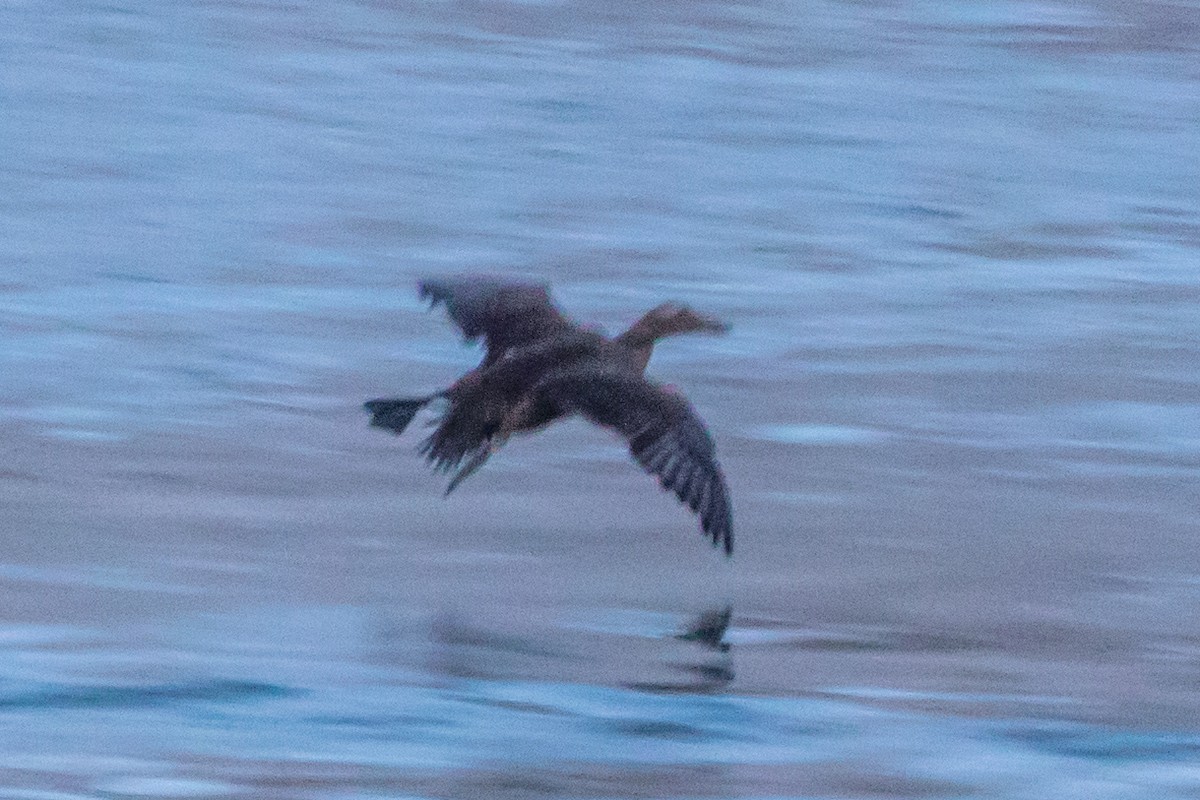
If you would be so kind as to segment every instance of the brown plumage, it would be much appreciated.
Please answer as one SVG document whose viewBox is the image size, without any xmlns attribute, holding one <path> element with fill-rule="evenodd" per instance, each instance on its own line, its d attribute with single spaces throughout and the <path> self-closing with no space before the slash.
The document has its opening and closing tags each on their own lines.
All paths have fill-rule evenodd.
<svg viewBox="0 0 1200 800">
<path fill-rule="evenodd" d="M 482 338 L 486 347 L 482 362 L 445 390 L 424 397 L 371 400 L 364 405 L 372 414 L 372 425 L 400 434 L 423 406 L 439 398 L 449 401 L 444 415 L 420 449 L 432 465 L 443 473 L 456 470 L 446 494 L 484 464 L 512 434 L 536 431 L 558 419 L 578 414 L 625 437 L 635 460 L 699 515 L 702 529 L 729 554 L 732 550 L 732 522 L 727 490 L 710 435 L 693 408 L 680 393 L 647 380 L 644 371 L 656 342 L 666 337 L 691 332 L 725 332 L 726 325 L 685 306 L 669 303 L 653 308 L 621 335 L 611 338 L 572 322 L 555 307 L 545 286 L 480 277 L 422 281 L 419 295 L 444 308 L 469 342 Z"/>
</svg>

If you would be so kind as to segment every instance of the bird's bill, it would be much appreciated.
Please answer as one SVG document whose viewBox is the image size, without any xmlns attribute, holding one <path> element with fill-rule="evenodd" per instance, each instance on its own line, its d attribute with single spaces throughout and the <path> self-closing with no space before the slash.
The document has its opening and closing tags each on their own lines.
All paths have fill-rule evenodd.
<svg viewBox="0 0 1200 800">
<path fill-rule="evenodd" d="M 715 317 L 704 314 L 696 313 L 696 323 L 700 331 L 717 334 L 724 334 L 729 332 L 730 328 L 729 324 Z"/>
</svg>

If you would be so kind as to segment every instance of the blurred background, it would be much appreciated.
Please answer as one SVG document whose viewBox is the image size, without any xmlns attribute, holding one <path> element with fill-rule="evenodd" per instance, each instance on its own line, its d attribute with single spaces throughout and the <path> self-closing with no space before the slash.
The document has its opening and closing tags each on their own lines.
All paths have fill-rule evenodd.
<svg viewBox="0 0 1200 800">
<path fill-rule="evenodd" d="M 0 797 L 529 798 L 1200 798 L 1200 564 L 1195 519 L 1200 452 L 1200 5 L 1186 0 L 626 2 L 39 2 L 2 0 L 0 33 Z M 739 552 L 728 563 L 605 433 L 574 422 L 511 445 L 448 500 L 416 453 L 420 430 L 398 439 L 367 428 L 362 399 L 436 389 L 478 360 L 440 313 L 426 314 L 413 289 L 418 277 L 468 271 L 547 279 L 565 312 L 615 331 L 664 299 L 687 302 L 732 323 L 730 336 L 677 338 L 659 347 L 649 372 L 684 389 L 712 429 L 733 493 Z M 723 646 L 672 636 L 733 609 Z"/>
</svg>

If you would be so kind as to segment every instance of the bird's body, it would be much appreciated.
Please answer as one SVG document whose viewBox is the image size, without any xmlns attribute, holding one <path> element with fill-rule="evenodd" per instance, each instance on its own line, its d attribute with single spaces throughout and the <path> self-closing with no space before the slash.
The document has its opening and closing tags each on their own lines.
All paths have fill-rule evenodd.
<svg viewBox="0 0 1200 800">
<path fill-rule="evenodd" d="M 554 307 L 544 286 L 481 277 L 421 282 L 420 294 L 443 306 L 468 340 L 483 338 L 487 347 L 481 364 L 443 391 L 417 398 L 372 400 L 366 403 L 374 425 L 400 434 L 423 405 L 440 398 L 447 400 L 446 412 L 421 448 L 428 460 L 440 471 L 457 470 L 446 493 L 479 468 L 513 434 L 533 432 L 565 416 L 580 415 L 625 437 L 634 458 L 700 516 L 702 529 L 729 554 L 732 550 L 732 524 L 727 489 L 707 430 L 683 395 L 649 381 L 643 374 L 655 342 L 668 336 L 695 331 L 723 332 L 727 327 L 682 305 L 664 304 L 647 313 L 625 332 L 612 338 L 572 322 Z"/>
</svg>

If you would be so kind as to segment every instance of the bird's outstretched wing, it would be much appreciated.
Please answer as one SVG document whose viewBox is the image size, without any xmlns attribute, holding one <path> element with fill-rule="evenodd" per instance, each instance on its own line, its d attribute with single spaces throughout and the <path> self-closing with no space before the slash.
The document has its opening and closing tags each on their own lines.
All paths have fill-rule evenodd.
<svg viewBox="0 0 1200 800">
<path fill-rule="evenodd" d="M 560 333 L 575 326 L 554 306 L 546 285 L 505 280 L 487 276 L 459 276 L 420 281 L 419 297 L 431 300 L 431 306 L 444 305 L 450 318 L 461 329 L 468 342 L 484 337 L 487 350 L 483 365 L 488 366 L 503 357 L 508 351 Z"/>
<path fill-rule="evenodd" d="M 646 471 L 656 476 L 664 489 L 668 489 L 700 516 L 702 530 L 731 555 L 733 542 L 732 515 L 728 491 L 709 432 L 687 400 L 677 392 L 655 385 L 640 375 L 623 370 L 591 369 L 584 368 L 564 371 L 547 377 L 536 390 L 541 399 L 554 404 L 567 413 L 579 413 L 594 423 L 616 430 L 628 441 L 631 454 Z"/>
</svg>

